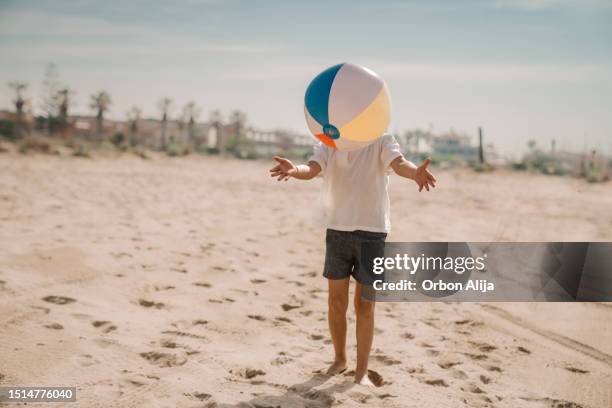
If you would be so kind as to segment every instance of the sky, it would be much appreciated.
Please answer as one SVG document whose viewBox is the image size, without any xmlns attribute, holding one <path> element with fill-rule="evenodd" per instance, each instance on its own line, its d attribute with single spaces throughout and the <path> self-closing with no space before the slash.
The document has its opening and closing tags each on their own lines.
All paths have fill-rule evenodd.
<svg viewBox="0 0 612 408">
<path fill-rule="evenodd" d="M 554 137 L 558 147 L 578 151 L 594 147 L 612 155 L 612 0 L 541 0 L 335 1 L 167 0 L 108 2 L 84 0 L 0 0 L 0 108 L 10 108 L 13 95 L 6 84 L 13 80 L 29 82 L 28 95 L 35 111 L 39 111 L 45 67 L 50 63 L 57 65 L 60 81 L 76 91 L 73 112 L 89 113 L 89 94 L 102 89 L 109 91 L 113 102 L 108 116 L 124 120 L 130 106 L 139 106 L 146 116 L 159 116 L 157 101 L 166 96 L 173 98 L 175 117 L 187 101 L 197 101 L 204 121 L 211 110 L 220 109 L 226 116 L 234 109 L 244 110 L 251 125 L 264 129 L 281 128 L 308 134 L 303 111 L 304 92 L 310 80 L 325 68 L 345 61 L 369 67 L 386 80 L 392 98 L 392 132 L 424 127 L 438 133 L 450 129 L 476 136 L 478 125 L 484 128 L 485 141 L 494 144 L 501 153 L 518 154 L 526 149 L 527 140 L 533 139 L 545 149 Z"/>
</svg>

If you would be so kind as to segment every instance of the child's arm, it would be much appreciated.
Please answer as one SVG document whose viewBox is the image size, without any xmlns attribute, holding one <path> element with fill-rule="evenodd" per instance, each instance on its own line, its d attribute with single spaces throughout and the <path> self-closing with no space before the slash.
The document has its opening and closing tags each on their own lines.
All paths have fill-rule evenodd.
<svg viewBox="0 0 612 408">
<path fill-rule="evenodd" d="M 307 164 L 303 165 L 295 165 L 290 160 L 276 156 L 272 158 L 278 162 L 276 166 L 270 169 L 271 177 L 277 177 L 278 181 L 284 180 L 286 181 L 291 177 L 302 180 L 309 180 L 317 176 L 321 171 L 321 167 L 316 161 L 311 161 Z"/>
<path fill-rule="evenodd" d="M 414 180 L 417 184 L 419 188 L 419 193 L 425 187 L 428 192 L 430 187 L 435 188 L 436 179 L 431 172 L 427 168 L 430 163 L 430 158 L 426 159 L 419 167 L 407 160 L 403 156 L 399 156 L 390 163 L 391 167 L 397 175 Z"/>
</svg>

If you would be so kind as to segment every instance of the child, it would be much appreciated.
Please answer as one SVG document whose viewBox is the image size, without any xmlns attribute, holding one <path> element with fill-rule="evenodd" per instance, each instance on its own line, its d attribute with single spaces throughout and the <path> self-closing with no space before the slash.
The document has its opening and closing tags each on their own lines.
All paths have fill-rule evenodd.
<svg viewBox="0 0 612 408">
<path fill-rule="evenodd" d="M 323 276 L 328 279 L 328 323 L 336 357 L 326 373 L 333 375 L 343 372 L 347 368 L 346 347 L 347 322 L 346 317 L 349 295 L 349 280 L 351 275 L 357 282 L 354 298 L 356 321 L 357 359 L 354 382 L 360 384 L 373 384 L 367 375 L 368 360 L 373 338 L 375 302 L 362 298 L 362 284 L 358 277 L 361 243 L 368 241 L 384 241 L 390 229 L 389 212 L 388 177 L 387 172 L 390 167 L 398 175 L 415 181 L 420 191 L 435 187 L 436 179 L 428 170 L 429 158 L 419 168 L 404 158 L 400 151 L 399 145 L 392 135 L 385 134 L 375 142 L 357 151 L 341 152 L 319 143 L 314 147 L 314 153 L 307 165 L 296 165 L 286 158 L 274 157 L 278 164 L 269 171 L 278 181 L 291 179 L 310 180 L 322 172 L 328 200 L 327 211 L 326 253 Z"/>
</svg>

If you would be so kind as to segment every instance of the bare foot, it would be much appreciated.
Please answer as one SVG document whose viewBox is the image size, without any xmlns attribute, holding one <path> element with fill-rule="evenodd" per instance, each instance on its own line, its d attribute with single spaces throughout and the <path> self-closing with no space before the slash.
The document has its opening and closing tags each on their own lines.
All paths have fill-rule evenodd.
<svg viewBox="0 0 612 408">
<path fill-rule="evenodd" d="M 384 385 L 384 381 L 381 375 L 375 371 L 371 370 L 367 370 L 367 375 L 364 373 L 355 373 L 354 382 L 357 384 L 369 386 L 380 387 Z"/>
<path fill-rule="evenodd" d="M 347 367 L 346 360 L 336 360 L 328 369 L 326 372 L 327 375 L 336 375 L 341 373 L 345 371 Z"/>
</svg>

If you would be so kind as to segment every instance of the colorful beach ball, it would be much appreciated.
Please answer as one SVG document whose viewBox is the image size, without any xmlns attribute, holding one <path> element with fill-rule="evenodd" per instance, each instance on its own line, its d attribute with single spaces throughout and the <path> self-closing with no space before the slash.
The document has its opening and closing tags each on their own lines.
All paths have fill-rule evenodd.
<svg viewBox="0 0 612 408">
<path fill-rule="evenodd" d="M 383 135 L 389 125 L 390 117 L 390 99 L 388 89 L 383 79 L 369 69 L 349 63 L 342 63 L 326 69 L 313 79 L 306 91 L 305 100 L 305 114 L 308 127 L 315 137 L 329 147 L 343 151 L 350 151 L 362 148 L 370 144 Z"/>
</svg>

